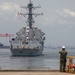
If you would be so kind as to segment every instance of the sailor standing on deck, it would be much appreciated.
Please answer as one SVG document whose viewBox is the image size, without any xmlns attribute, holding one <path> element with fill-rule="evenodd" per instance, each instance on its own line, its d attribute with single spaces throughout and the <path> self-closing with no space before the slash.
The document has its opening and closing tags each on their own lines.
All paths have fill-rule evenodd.
<svg viewBox="0 0 75 75">
<path fill-rule="evenodd" d="M 65 50 L 65 46 L 62 46 L 62 50 L 60 52 L 59 50 L 60 56 L 60 72 L 65 72 L 66 65 L 66 61 L 67 51 Z"/>
</svg>

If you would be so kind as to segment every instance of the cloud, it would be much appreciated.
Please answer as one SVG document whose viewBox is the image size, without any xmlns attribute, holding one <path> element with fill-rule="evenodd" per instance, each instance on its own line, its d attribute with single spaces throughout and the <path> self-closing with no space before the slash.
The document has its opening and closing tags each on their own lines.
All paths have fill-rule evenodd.
<svg viewBox="0 0 75 75">
<path fill-rule="evenodd" d="M 47 25 L 51 25 L 51 24 L 53 21 L 53 19 L 47 18 L 45 18 L 45 22 Z"/>
<path fill-rule="evenodd" d="M 52 18 L 45 18 L 45 21 L 46 25 L 51 26 L 57 26 L 55 25 L 59 26 L 63 26 L 61 25 L 65 26 L 63 25 L 69 25 L 69 22 L 66 20 L 59 17 L 56 17 Z"/>
<path fill-rule="evenodd" d="M 55 16 L 54 14 L 53 19 L 51 17 L 52 21 L 50 21 L 49 17 L 48 20 L 46 22 L 48 21 L 49 22 L 53 25 L 57 25 L 56 24 L 61 27 L 63 27 L 67 29 L 70 29 L 74 27 L 75 23 L 74 18 L 75 20 L 75 12 L 69 9 L 65 9 L 65 8 L 61 10 L 56 10 L 55 12 Z"/>
<path fill-rule="evenodd" d="M 67 32 L 73 28 L 74 28 L 75 22 L 74 20 L 70 20 L 72 21 L 69 20 L 73 18 L 68 19 L 70 18 L 63 18 L 59 16 L 58 17 L 54 16 L 53 18 L 45 18 L 45 22 L 44 20 L 46 26 L 48 27 L 55 28 L 60 32 L 61 31 Z"/>
<path fill-rule="evenodd" d="M 64 26 L 69 27 L 71 25 L 72 27 L 75 23 L 74 19 L 75 17 L 75 12 L 70 10 L 71 9 L 65 9 L 65 8 L 61 10 L 56 10 L 55 13 L 54 12 L 52 17 L 49 17 L 45 18 L 45 21 L 46 25 L 51 26 L 56 25 L 56 24 L 60 26 Z"/>
<path fill-rule="evenodd" d="M 71 9 L 63 9 L 63 11 L 66 15 L 75 17 L 75 12 L 70 10 Z"/>
<path fill-rule="evenodd" d="M 14 3 L 1 3 L 0 5 L 0 9 L 4 11 L 12 11 L 17 10 L 15 11 L 19 10 L 19 5 Z"/>
<path fill-rule="evenodd" d="M 60 16 L 69 17 L 67 16 L 71 17 L 75 17 L 75 12 L 69 9 L 65 9 L 65 8 L 62 10 L 56 10 L 55 12 L 59 14 Z"/>
<path fill-rule="evenodd" d="M 16 3 L 2 2 L 4 3 L 0 3 L 0 19 L 5 21 L 6 22 L 10 20 L 10 17 L 13 21 L 14 20 L 16 19 L 16 14 L 20 9 L 18 4 Z"/>
</svg>

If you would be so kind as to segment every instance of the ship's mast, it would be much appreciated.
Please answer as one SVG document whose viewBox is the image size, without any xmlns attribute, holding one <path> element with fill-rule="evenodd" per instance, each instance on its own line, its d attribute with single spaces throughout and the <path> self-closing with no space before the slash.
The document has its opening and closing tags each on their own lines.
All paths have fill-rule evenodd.
<svg viewBox="0 0 75 75">
<path fill-rule="evenodd" d="M 20 13 L 18 14 L 22 15 L 27 18 L 27 22 L 29 27 L 32 28 L 32 25 L 34 22 L 33 18 L 38 16 L 41 15 L 43 15 L 43 13 L 37 14 L 39 13 L 33 13 L 32 11 L 36 9 L 36 8 L 40 8 L 40 6 L 35 7 L 35 5 L 34 7 L 32 3 L 31 0 L 30 1 L 28 5 L 29 6 L 21 6 L 21 8 L 24 8 L 28 10 L 28 13 Z M 27 16 L 28 14 L 28 18 Z M 34 14 L 34 17 L 33 16 Z"/>
<path fill-rule="evenodd" d="M 30 0 L 30 4 L 29 2 L 28 7 L 29 11 L 28 16 L 28 20 L 29 26 L 31 29 L 33 21 L 32 12 L 33 4 L 31 2 L 31 0 Z"/>
</svg>

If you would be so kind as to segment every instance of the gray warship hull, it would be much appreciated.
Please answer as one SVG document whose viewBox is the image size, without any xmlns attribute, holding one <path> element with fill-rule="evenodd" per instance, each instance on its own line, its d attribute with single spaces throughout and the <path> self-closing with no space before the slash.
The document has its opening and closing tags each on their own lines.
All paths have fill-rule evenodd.
<svg viewBox="0 0 75 75">
<path fill-rule="evenodd" d="M 12 50 L 11 48 L 12 56 L 37 56 L 42 55 L 42 51 L 44 50 L 40 49 L 42 50 L 36 49 L 14 49 Z"/>
<path fill-rule="evenodd" d="M 33 23 L 35 23 L 33 19 L 34 18 L 40 15 L 42 15 L 42 12 L 41 14 L 35 13 L 33 13 L 33 11 L 35 8 L 39 8 L 35 6 L 33 6 L 33 5 L 31 1 L 32 0 L 30 0 L 30 4 L 29 2 L 28 6 L 22 6 L 20 7 L 28 10 L 28 13 L 18 13 L 18 14 L 23 16 L 27 18 L 27 22 L 26 20 L 27 26 L 23 26 L 23 28 L 19 30 L 16 34 L 16 37 L 12 38 L 10 41 L 10 48 L 12 55 L 17 56 L 36 56 L 41 55 L 43 50 L 45 37 L 44 38 L 45 33 L 43 33 L 41 29 L 40 29 L 35 26 L 33 26 Z"/>
</svg>

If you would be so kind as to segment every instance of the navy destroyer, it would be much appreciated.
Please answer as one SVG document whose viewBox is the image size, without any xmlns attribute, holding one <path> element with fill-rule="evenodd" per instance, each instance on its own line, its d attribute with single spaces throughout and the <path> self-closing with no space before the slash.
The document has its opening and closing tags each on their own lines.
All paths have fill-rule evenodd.
<svg viewBox="0 0 75 75">
<path fill-rule="evenodd" d="M 27 22 L 26 20 L 27 26 L 25 26 L 16 33 L 16 37 L 11 39 L 10 42 L 10 50 L 12 54 L 12 55 L 19 56 L 34 56 L 41 55 L 43 51 L 44 45 L 45 35 L 44 37 L 45 33 L 42 32 L 40 28 L 39 30 L 36 26 L 33 26 L 34 20 L 32 19 L 38 16 L 43 14 L 42 13 L 38 14 L 37 13 L 33 13 L 33 10 L 37 9 L 35 8 L 40 8 L 40 6 L 34 7 L 36 6 L 33 6 L 32 2 L 30 1 L 32 0 L 30 0 L 29 4 L 26 6 L 22 6 L 20 7 L 28 10 L 28 13 L 17 13 L 27 18 Z"/>
</svg>

